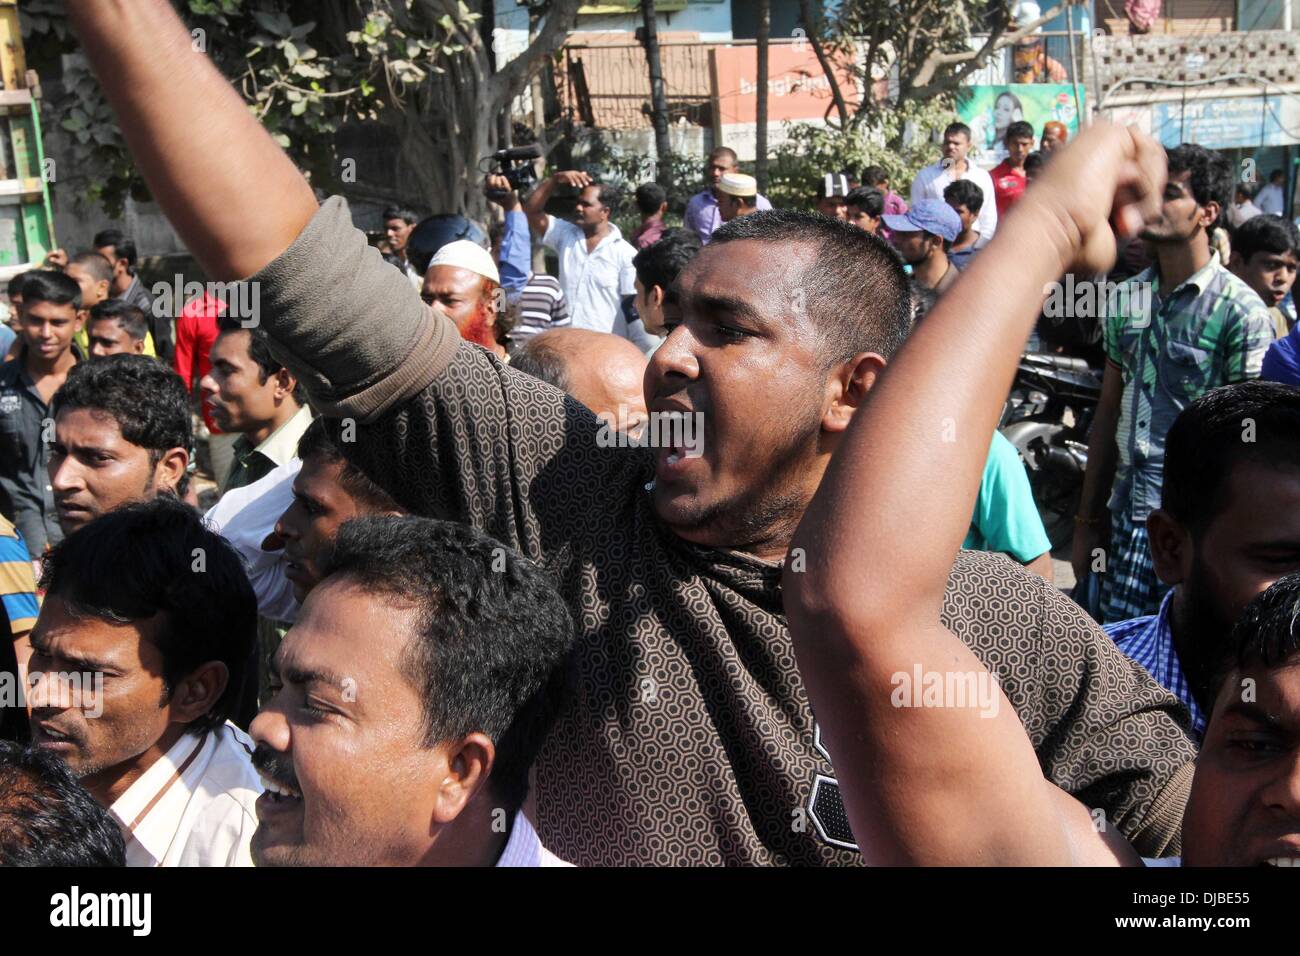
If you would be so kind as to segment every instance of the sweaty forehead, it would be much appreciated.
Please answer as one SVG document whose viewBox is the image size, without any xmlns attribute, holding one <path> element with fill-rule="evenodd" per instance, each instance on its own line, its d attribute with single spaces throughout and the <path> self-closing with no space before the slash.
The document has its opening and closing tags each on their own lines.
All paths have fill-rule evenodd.
<svg viewBox="0 0 1300 956">
<path fill-rule="evenodd" d="M 811 294 L 804 286 L 805 278 L 816 256 L 810 244 L 746 239 L 708 245 L 682 270 L 677 283 L 680 305 L 684 314 L 726 301 L 744 307 L 760 320 L 775 324 L 789 325 L 792 316 L 798 315 L 807 321 L 805 312 L 798 305 L 807 301 Z"/>
</svg>

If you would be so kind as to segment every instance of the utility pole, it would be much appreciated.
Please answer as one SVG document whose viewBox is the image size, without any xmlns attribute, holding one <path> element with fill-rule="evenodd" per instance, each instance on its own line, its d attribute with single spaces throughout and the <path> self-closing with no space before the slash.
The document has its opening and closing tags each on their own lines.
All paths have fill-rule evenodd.
<svg viewBox="0 0 1300 956">
<path fill-rule="evenodd" d="M 667 187 L 671 154 L 668 126 L 668 111 L 657 30 L 655 0 L 640 0 L 643 17 L 642 42 L 646 52 L 651 90 L 651 114 L 655 137 L 657 160 L 657 180 Z"/>
<path fill-rule="evenodd" d="M 755 171 L 759 192 L 766 191 L 768 164 L 767 158 L 769 55 L 770 23 L 770 0 L 759 0 L 756 39 L 757 67 L 756 140 L 756 160 Z"/>
</svg>

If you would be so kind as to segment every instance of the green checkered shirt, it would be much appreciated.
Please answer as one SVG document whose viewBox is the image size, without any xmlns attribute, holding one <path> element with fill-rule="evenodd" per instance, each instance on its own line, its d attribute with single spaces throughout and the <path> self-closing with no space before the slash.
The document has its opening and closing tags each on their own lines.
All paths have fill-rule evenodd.
<svg viewBox="0 0 1300 956">
<path fill-rule="evenodd" d="M 1260 376 L 1262 359 L 1274 338 L 1273 323 L 1263 302 L 1246 284 L 1221 265 L 1216 252 L 1205 266 L 1165 295 L 1160 288 L 1159 277 L 1154 266 L 1127 281 L 1114 299 L 1121 307 L 1105 321 L 1105 347 L 1108 360 L 1120 368 L 1123 378 L 1123 394 L 1116 434 L 1118 461 L 1110 505 L 1112 512 L 1127 510 L 1134 522 L 1144 521 L 1149 513 L 1160 505 L 1165 437 L 1178 414 L 1194 400 L 1215 387 Z"/>
</svg>

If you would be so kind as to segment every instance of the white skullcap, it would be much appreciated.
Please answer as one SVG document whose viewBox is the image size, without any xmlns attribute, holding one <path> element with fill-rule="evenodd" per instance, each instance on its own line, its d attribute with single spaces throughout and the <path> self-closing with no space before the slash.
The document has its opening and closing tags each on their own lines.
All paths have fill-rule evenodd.
<svg viewBox="0 0 1300 956">
<path fill-rule="evenodd" d="M 730 195 L 744 197 L 754 197 L 757 193 L 757 182 L 754 177 L 740 173 L 727 173 L 722 176 L 718 186 L 719 191 Z"/>
<path fill-rule="evenodd" d="M 490 253 L 472 241 L 462 239 L 451 242 L 441 247 L 431 260 L 429 268 L 445 265 L 464 269 L 489 279 L 499 285 L 500 279 L 498 268 Z"/>
</svg>

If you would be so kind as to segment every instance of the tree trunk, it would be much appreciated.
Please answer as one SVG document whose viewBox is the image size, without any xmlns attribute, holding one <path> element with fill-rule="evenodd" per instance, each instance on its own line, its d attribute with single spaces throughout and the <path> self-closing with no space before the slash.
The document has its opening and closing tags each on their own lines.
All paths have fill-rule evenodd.
<svg viewBox="0 0 1300 956">
<path fill-rule="evenodd" d="M 811 45 L 830 87 L 833 102 L 839 118 L 841 130 L 847 130 L 850 122 L 848 108 L 843 96 L 833 64 L 825 50 L 822 41 L 821 14 L 820 6 L 815 8 L 812 0 L 800 0 L 800 14 Z M 868 65 L 867 81 L 866 86 L 868 100 L 871 92 L 870 65 Z"/>
<path fill-rule="evenodd" d="M 671 157 L 671 147 L 668 128 L 668 111 L 657 30 L 655 0 L 640 0 L 643 17 L 643 44 L 645 48 L 649 74 L 651 98 L 651 114 L 655 137 L 657 160 L 657 180 L 667 187 Z"/>
<path fill-rule="evenodd" d="M 763 192 L 767 185 L 768 161 L 767 155 L 768 97 L 769 67 L 768 61 L 770 30 L 770 0 L 759 0 L 757 14 L 756 51 L 757 55 L 756 104 L 756 160 L 755 169 L 759 192 Z"/>
</svg>

